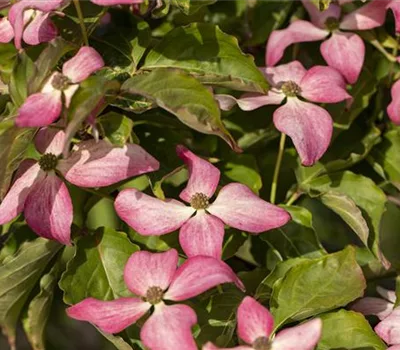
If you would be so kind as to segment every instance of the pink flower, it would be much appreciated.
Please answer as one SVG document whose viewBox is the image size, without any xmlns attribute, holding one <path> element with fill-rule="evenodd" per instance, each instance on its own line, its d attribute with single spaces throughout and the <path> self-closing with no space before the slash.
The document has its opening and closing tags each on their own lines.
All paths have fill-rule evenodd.
<svg viewBox="0 0 400 350">
<path fill-rule="evenodd" d="M 314 104 L 302 101 L 297 97 L 301 97 L 311 102 L 330 103 L 336 103 L 352 97 L 345 90 L 345 81 L 339 72 L 332 68 L 323 66 L 315 66 L 307 71 L 299 61 L 292 62 L 275 67 L 261 68 L 271 86 L 271 90 L 267 94 L 249 93 L 243 95 L 239 100 L 229 95 L 215 95 L 222 110 L 229 110 L 236 102 L 242 110 L 253 110 L 265 105 L 279 105 L 286 97 L 286 103 L 275 111 L 273 115 L 273 121 L 277 129 L 291 138 L 304 166 L 310 166 L 320 159 L 329 146 L 333 129 L 333 120 L 326 110 Z"/>
<path fill-rule="evenodd" d="M 124 221 L 142 235 L 160 235 L 171 232 L 180 228 L 179 240 L 183 250 L 188 257 L 199 255 L 211 256 L 217 258 L 221 257 L 224 232 L 224 224 L 242 230 L 253 233 L 260 233 L 284 225 L 289 221 L 290 217 L 286 211 L 259 198 L 247 187 L 239 183 L 232 183 L 222 188 L 214 202 L 210 204 L 210 199 L 216 191 L 220 176 L 220 171 L 206 160 L 200 158 L 184 147 L 177 145 L 177 154 L 188 165 L 190 177 L 187 186 L 180 194 L 181 199 L 191 205 L 189 207 L 173 199 L 162 200 L 154 198 L 134 189 L 127 189 L 120 192 L 115 201 L 115 207 L 118 214 Z"/>
<path fill-rule="evenodd" d="M 190 329 L 197 323 L 197 315 L 189 306 L 182 304 L 167 305 L 162 301 L 183 301 L 194 297 L 213 287 L 223 283 L 234 283 L 243 290 L 243 285 L 228 265 L 221 261 L 211 257 L 199 256 L 190 258 L 177 268 L 178 254 L 174 248 L 162 253 L 153 253 L 142 251 L 133 253 L 125 266 L 124 277 L 127 288 L 140 298 L 122 298 L 111 301 L 103 301 L 92 298 L 88 298 L 67 309 L 67 313 L 70 317 L 80 320 L 88 321 L 94 324 L 106 333 L 117 333 L 134 323 L 144 315 L 153 307 L 153 311 L 142 327 L 140 337 L 146 348 L 153 350 L 196 350 L 197 348 Z"/>
<path fill-rule="evenodd" d="M 67 108 L 69 107 L 72 97 L 79 87 L 79 83 L 88 78 L 91 74 L 100 69 L 104 66 L 104 62 L 100 55 L 92 47 L 82 47 L 74 57 L 63 64 L 62 73 L 54 72 L 47 81 L 40 92 L 30 95 L 19 109 L 15 124 L 20 127 L 35 127 L 51 125 L 61 114 L 63 97 L 65 98 L 65 103 Z"/>
<path fill-rule="evenodd" d="M 400 31 L 400 2 L 397 0 L 371 0 L 367 5 L 363 6 L 352 12 L 346 15 L 347 23 L 357 23 L 357 26 L 361 29 L 371 29 L 380 26 L 384 24 L 387 10 L 392 10 L 395 20 L 395 29 L 398 34 Z M 350 28 L 344 28 L 347 29 L 352 29 Z"/>
<path fill-rule="evenodd" d="M 242 350 L 262 350 L 266 349 L 281 350 L 312 350 L 317 344 L 321 336 L 322 328 L 322 321 L 317 318 L 294 327 L 286 329 L 280 332 L 274 337 L 271 336 L 274 325 L 273 317 L 267 308 L 264 307 L 251 297 L 245 297 L 238 308 L 237 315 L 238 326 L 237 331 L 239 338 L 249 345 L 239 346 L 231 349 Z M 208 342 L 203 348 L 203 350 L 214 350 L 221 349 Z"/>
<path fill-rule="evenodd" d="M 89 0 L 96 5 L 105 6 L 124 5 L 128 5 L 141 3 L 144 1 L 142 0 Z"/>
<path fill-rule="evenodd" d="M 55 10 L 61 5 L 63 0 L 48 0 L 44 1 L 40 0 L 21 0 L 11 6 L 8 16 L 0 19 L 0 43 L 6 43 L 11 41 L 14 37 L 15 45 L 20 50 L 22 46 L 22 38 L 28 45 L 37 45 L 43 42 L 47 42 L 53 39 L 57 36 L 57 30 L 54 24 L 50 19 L 51 12 Z"/>
<path fill-rule="evenodd" d="M 363 6 L 359 9 L 346 15 L 341 18 L 341 7 L 332 3 L 327 10 L 320 12 L 310 0 L 302 0 L 311 18 L 311 22 L 300 20 L 296 20 L 287 29 L 273 31 L 270 36 L 267 44 L 266 53 L 266 62 L 267 66 L 274 66 L 283 56 L 285 49 L 292 44 L 297 43 L 324 40 L 331 34 L 330 38 L 324 41 L 320 47 L 321 53 L 328 65 L 338 70 L 346 79 L 351 85 L 357 81 L 363 65 L 365 53 L 365 46 L 363 41 L 357 34 L 341 31 L 344 30 L 365 30 L 374 28 L 384 24 L 387 0 L 377 0 L 369 3 Z"/>
<path fill-rule="evenodd" d="M 389 345 L 399 345 L 388 348 L 394 350 L 400 348 L 400 307 L 394 308 L 396 300 L 396 295 L 394 291 L 390 291 L 378 286 L 377 291 L 384 299 L 372 297 L 366 297 L 361 299 L 352 305 L 351 309 L 366 315 L 375 315 L 382 321 L 376 325 L 374 329 L 377 334 Z"/>
<path fill-rule="evenodd" d="M 398 125 L 400 125 L 400 80 L 398 80 L 398 81 L 394 83 L 391 89 L 391 94 L 392 100 L 390 104 L 389 104 L 387 108 L 387 112 L 392 122 Z"/>
<path fill-rule="evenodd" d="M 70 244 L 70 228 L 73 217 L 73 209 L 71 199 L 66 185 L 56 174 L 60 173 L 72 184 L 83 187 L 94 187 L 107 186 L 133 176 L 159 169 L 159 163 L 138 145 L 129 144 L 121 148 L 114 147 L 106 141 L 85 141 L 79 144 L 76 150 L 66 159 L 59 159 L 64 145 L 65 133 L 52 127 L 40 130 L 35 140 L 36 148 L 42 155 L 38 162 L 31 159 L 23 161 L 16 175 L 16 179 L 2 202 L 0 206 L 0 226 L 8 222 L 23 212 L 27 223 L 37 234 L 43 237 L 56 240 L 64 244 Z"/>
</svg>

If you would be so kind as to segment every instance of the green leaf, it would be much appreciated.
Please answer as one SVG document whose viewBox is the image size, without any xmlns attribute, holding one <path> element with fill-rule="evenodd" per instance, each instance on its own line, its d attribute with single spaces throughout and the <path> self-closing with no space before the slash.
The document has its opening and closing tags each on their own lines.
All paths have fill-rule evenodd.
<svg viewBox="0 0 400 350">
<path fill-rule="evenodd" d="M 9 339 L 10 344 L 13 344 L 15 340 L 15 334 L 17 322 L 23 307 L 28 298 L 30 293 L 37 283 L 46 267 L 55 255 L 62 247 L 59 243 L 41 238 L 23 244 L 15 256 L 5 261 L 0 268 L 0 324 L 4 329 Z"/>
<path fill-rule="evenodd" d="M 97 125 L 101 128 L 102 134 L 105 137 L 112 143 L 116 145 L 121 146 L 125 145 L 128 141 L 131 136 L 133 125 L 134 124 L 132 120 L 124 115 L 114 112 L 110 112 L 103 115 L 97 119 Z"/>
<path fill-rule="evenodd" d="M 232 137 L 225 128 L 220 117 L 220 111 L 217 104 L 214 99 L 212 93 L 194 78 L 185 72 L 177 69 L 160 68 L 150 72 L 136 75 L 126 81 L 122 86 L 122 90 L 134 94 L 139 94 L 153 101 L 160 107 L 175 115 L 182 122 L 192 128 L 200 132 L 217 135 L 226 141 L 233 149 L 237 151 L 238 147 Z"/>
<path fill-rule="evenodd" d="M 19 107 L 23 104 L 26 99 L 28 95 L 28 84 L 36 72 L 36 68 L 33 61 L 29 57 L 26 53 L 27 52 L 23 52 L 18 55 L 17 59 L 14 64 L 13 71 L 10 78 L 9 92 L 12 99 L 15 105 Z"/>
<path fill-rule="evenodd" d="M 152 49 L 147 56 L 144 65 L 141 69 L 170 68 L 178 68 L 187 70 L 205 84 L 212 84 L 231 88 L 236 90 L 262 92 L 268 91 L 268 83 L 256 66 L 252 57 L 241 52 L 236 38 L 226 34 L 217 27 L 211 24 L 203 23 L 194 23 L 188 26 L 176 28 L 166 35 L 161 42 Z"/>
<path fill-rule="evenodd" d="M 319 241 L 312 224 L 312 214 L 307 209 L 296 206 L 281 206 L 290 213 L 292 220 L 283 227 L 269 231 L 261 235 L 260 238 L 265 241 L 278 250 L 280 255 L 285 258 L 303 257 L 316 258 L 324 255 L 325 251 Z"/>
<path fill-rule="evenodd" d="M 191 15 L 198 11 L 201 7 L 206 6 L 207 6 L 216 2 L 218 0 L 173 0 L 173 4 L 178 7 L 181 11 L 187 15 Z"/>
<path fill-rule="evenodd" d="M 374 254 L 386 268 L 388 264 L 380 249 L 379 236 L 380 221 L 385 210 L 386 196 L 382 190 L 369 178 L 355 174 L 349 171 L 342 172 L 321 176 L 311 181 L 307 184 L 303 185 L 303 189 L 309 192 L 315 191 L 321 194 L 328 193 L 326 192 L 341 194 L 346 196 L 352 200 L 361 210 L 364 218 L 368 224 L 369 230 L 368 246 Z"/>
<path fill-rule="evenodd" d="M 12 43 L 8 43 L 10 44 L 0 44 L 0 80 L 2 80 L 6 83 L 8 83 L 13 69 L 14 63 L 15 60 L 18 55 L 18 51 Z"/>
<path fill-rule="evenodd" d="M 64 150 L 64 154 L 67 154 L 69 149 L 69 142 L 78 130 L 85 119 L 92 113 L 103 107 L 107 102 L 107 98 L 111 98 L 115 92 L 119 87 L 119 83 L 114 80 L 110 81 L 103 77 L 97 76 L 92 76 L 81 83 L 79 88 L 72 98 L 71 104 L 68 110 L 68 120 L 70 121 L 65 131 L 66 135 L 66 140 Z"/>
<path fill-rule="evenodd" d="M 88 297 L 93 297 L 102 300 L 112 300 L 117 298 L 131 295 L 125 284 L 123 277 L 123 270 L 126 263 L 131 254 L 139 250 L 139 247 L 129 241 L 125 233 L 106 228 L 98 230 L 92 235 L 79 239 L 76 245 L 76 252 L 74 257 L 67 265 L 67 269 L 62 276 L 59 285 L 64 292 L 64 302 L 68 304 L 75 304 Z"/>
<path fill-rule="evenodd" d="M 47 323 L 49 319 L 52 304 L 58 280 L 62 272 L 64 271 L 67 260 L 71 257 L 73 251 L 73 247 L 66 247 L 62 255 L 58 259 L 49 272 L 42 276 L 40 283 L 40 291 L 32 300 L 29 305 L 26 319 L 23 320 L 23 325 L 29 342 L 34 350 L 45 350 L 45 331 Z"/>
<path fill-rule="evenodd" d="M 360 209 L 356 205 L 352 199 L 345 195 L 340 193 L 331 192 L 327 192 L 321 195 L 320 199 L 324 205 L 328 207 L 341 217 L 352 229 L 357 235 L 364 244 L 368 247 L 368 243 L 369 229 Z"/>
<path fill-rule="evenodd" d="M 360 267 L 357 263 L 354 248 L 350 246 L 342 251 L 325 256 L 321 258 L 303 262 L 291 268 L 287 274 L 279 282 L 274 284 L 271 302 L 271 312 L 273 313 L 276 324 L 274 329 L 278 329 L 284 322 L 302 320 L 308 317 L 346 305 L 350 302 L 363 295 L 366 283 Z"/>
<path fill-rule="evenodd" d="M 381 248 L 384 254 L 387 258 L 392 264 L 395 269 L 400 269 L 400 257 L 399 253 L 400 239 L 399 231 L 400 223 L 400 207 L 394 204 L 395 203 L 388 202 L 387 207 L 387 211 L 384 213 L 381 224 L 380 236 L 381 240 Z"/>
<path fill-rule="evenodd" d="M 321 316 L 323 323 L 323 329 L 321 338 L 318 343 L 317 350 L 344 349 L 352 349 L 356 350 L 365 349 L 383 350 L 387 348 L 382 341 L 372 329 L 367 320 L 360 313 L 344 310 L 339 310 L 339 311 L 326 314 Z"/>
<path fill-rule="evenodd" d="M 17 128 L 10 128 L 0 135 L 0 162 L 2 165 L 0 168 L 0 198 L 4 198 L 10 184 L 13 173 L 18 167 L 23 158 L 26 151 L 33 139 L 36 129 L 32 128 L 25 129 Z"/>
<path fill-rule="evenodd" d="M 321 11 L 325 11 L 329 6 L 331 2 L 331 0 L 311 0 L 312 3 Z"/>
<path fill-rule="evenodd" d="M 114 200 L 107 198 L 103 198 L 96 196 L 92 196 L 87 202 L 85 207 L 85 211 L 87 211 L 85 224 L 87 228 L 93 231 L 101 227 L 105 227 L 109 228 L 116 229 L 120 226 L 120 222 L 119 218 L 116 213 L 114 206 Z"/>
<path fill-rule="evenodd" d="M 400 133 L 398 129 L 389 131 L 385 134 L 382 142 L 375 147 L 373 149 L 371 153 L 372 158 L 382 167 L 386 175 L 389 180 L 396 184 L 400 184 Z"/>
</svg>

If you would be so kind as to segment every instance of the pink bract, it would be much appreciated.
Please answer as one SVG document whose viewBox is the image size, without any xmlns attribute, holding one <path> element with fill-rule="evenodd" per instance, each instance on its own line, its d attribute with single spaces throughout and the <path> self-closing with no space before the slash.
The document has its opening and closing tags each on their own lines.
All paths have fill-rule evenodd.
<svg viewBox="0 0 400 350">
<path fill-rule="evenodd" d="M 22 38 L 28 45 L 36 45 L 43 42 L 47 42 L 55 38 L 58 32 L 54 24 L 49 17 L 51 12 L 62 6 L 63 0 L 48 0 L 44 1 L 38 0 L 21 0 L 11 6 L 7 20 L 7 18 L 2 18 L 0 26 L 0 42 L 9 42 L 13 37 L 14 39 L 16 48 L 21 49 L 22 45 Z M 6 26 L 8 26 L 6 32 L 3 31 Z M 7 23 L 9 20 L 9 26 Z"/>
<path fill-rule="evenodd" d="M 346 32 L 342 30 L 366 30 L 375 28 L 380 26 L 384 23 L 386 11 L 389 1 L 385 0 L 375 0 L 352 12 L 341 17 L 341 9 L 339 5 L 331 3 L 327 10 L 320 12 L 314 4 L 309 0 L 302 0 L 303 3 L 310 16 L 311 22 L 300 20 L 293 22 L 288 28 L 280 30 L 273 31 L 269 38 L 266 49 L 266 66 L 275 66 L 283 56 L 286 48 L 295 43 L 325 40 L 321 46 L 321 53 L 327 63 L 332 67 L 338 70 L 346 79 L 348 83 L 353 84 L 357 81 L 363 65 L 365 54 L 365 46 L 363 41 L 356 33 Z M 329 39 L 326 38 L 331 35 Z"/>
<path fill-rule="evenodd" d="M 209 162 L 197 156 L 183 146 L 177 146 L 177 154 L 187 164 L 189 171 L 189 178 L 187 186 L 180 194 L 180 198 L 192 206 L 187 206 L 173 199 L 161 200 L 145 194 L 135 189 L 127 189 L 120 192 L 115 201 L 115 207 L 118 214 L 125 222 L 142 235 L 161 235 L 180 229 L 179 241 L 185 253 L 188 257 L 199 255 L 205 255 L 217 258 L 221 257 L 224 232 L 224 224 L 245 231 L 253 233 L 259 233 L 282 226 L 290 220 L 290 216 L 286 211 L 259 198 L 245 185 L 238 183 L 232 183 L 223 187 L 213 203 L 209 202 L 216 190 L 220 176 L 219 170 Z"/>
<path fill-rule="evenodd" d="M 100 55 L 92 47 L 82 47 L 75 56 L 63 64 L 62 73 L 56 72 L 52 74 L 43 87 L 41 92 L 30 95 L 19 109 L 15 124 L 19 127 L 37 127 L 49 125 L 58 119 L 62 110 L 62 100 L 64 95 L 66 107 L 68 108 L 73 95 L 79 87 L 79 83 L 86 79 L 93 73 L 100 69 L 104 66 L 104 62 Z"/>
<path fill-rule="evenodd" d="M 152 308 L 153 312 L 143 325 L 140 335 L 143 344 L 151 350 L 193 350 L 197 348 L 190 329 L 197 323 L 197 315 L 189 306 L 181 304 L 166 305 L 163 300 L 180 301 L 194 297 L 222 283 L 234 283 L 243 290 L 243 285 L 228 265 L 221 261 L 210 257 L 201 256 L 190 258 L 177 268 L 178 254 L 174 248 L 162 253 L 153 253 L 142 251 L 133 253 L 125 266 L 124 279 L 129 289 L 139 297 L 137 298 L 123 298 L 111 301 L 104 301 L 88 298 L 67 309 L 67 314 L 73 318 L 93 323 L 106 333 L 117 333 L 134 323 Z"/>
<path fill-rule="evenodd" d="M 73 208 L 68 189 L 63 181 L 57 176 L 57 172 L 61 173 L 69 182 L 84 187 L 93 187 L 106 186 L 146 172 L 154 171 L 159 168 L 159 163 L 139 146 L 128 144 L 122 148 L 114 147 L 105 141 L 99 141 L 94 149 L 92 141 L 83 141 L 68 159 L 59 159 L 64 146 L 65 132 L 55 128 L 45 128 L 40 130 L 35 140 L 35 146 L 42 156 L 38 162 L 31 159 L 23 160 L 15 180 L 0 206 L 0 225 L 9 222 L 23 211 L 27 224 L 39 235 L 43 237 L 56 240 L 63 244 L 70 244 L 71 227 L 73 215 Z"/>
<path fill-rule="evenodd" d="M 294 327 L 288 328 L 280 332 L 273 337 L 272 336 L 274 325 L 273 317 L 268 309 L 251 297 L 245 297 L 239 306 L 237 313 L 237 333 L 240 339 L 244 341 L 249 346 L 240 346 L 230 349 L 241 350 L 259 349 L 262 345 L 266 348 L 270 347 L 275 350 L 311 350 L 315 348 L 321 336 L 322 328 L 322 321 L 317 318 Z M 221 349 L 208 342 L 203 348 L 203 350 L 212 350 Z"/>
<path fill-rule="evenodd" d="M 271 86 L 271 90 L 267 94 L 247 93 L 237 99 L 229 95 L 219 95 L 215 96 L 221 108 L 225 110 L 230 109 L 236 102 L 242 110 L 252 110 L 265 105 L 279 105 L 286 99 L 286 104 L 274 111 L 273 120 L 277 129 L 291 138 L 304 166 L 311 166 L 321 158 L 329 146 L 333 129 L 333 120 L 327 111 L 320 106 L 298 99 L 301 97 L 311 102 L 322 103 L 335 103 L 345 100 L 350 100 L 351 96 L 347 93 L 345 81 L 339 72 L 332 68 L 324 66 L 315 66 L 307 71 L 299 61 L 292 62 L 275 67 L 269 67 L 261 69 Z"/>
</svg>

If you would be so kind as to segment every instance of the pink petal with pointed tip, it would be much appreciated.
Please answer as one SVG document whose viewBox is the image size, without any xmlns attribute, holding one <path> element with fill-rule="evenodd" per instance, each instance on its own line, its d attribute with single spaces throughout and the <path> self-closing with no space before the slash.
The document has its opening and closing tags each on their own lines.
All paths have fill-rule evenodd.
<svg viewBox="0 0 400 350">
<path fill-rule="evenodd" d="M 37 93 L 29 96 L 21 107 L 19 108 L 17 117 L 15 123 L 18 127 L 38 127 L 50 125 L 52 123 L 60 116 L 62 108 L 61 91 L 55 90 L 50 93 Z"/>
<path fill-rule="evenodd" d="M 253 348 L 249 346 L 238 346 L 231 348 L 220 348 L 216 346 L 210 342 L 207 342 L 202 348 L 202 350 L 253 350 Z"/>
<path fill-rule="evenodd" d="M 40 129 L 35 138 L 35 146 L 38 151 L 42 154 L 51 153 L 57 155 L 61 154 L 64 146 L 65 140 L 65 133 L 64 131 L 54 127 L 47 127 Z"/>
<path fill-rule="evenodd" d="M 277 129 L 291 138 L 294 144 L 304 166 L 311 166 L 321 158 L 329 146 L 333 130 L 333 122 L 328 112 L 319 106 L 309 103 L 301 101 L 296 98 L 289 98 L 287 103 L 283 106 L 279 108 L 274 112 L 273 119 L 275 125 Z"/>
<path fill-rule="evenodd" d="M 351 97 L 346 90 L 346 83 L 342 75 L 334 68 L 323 66 L 313 66 L 303 78 L 300 85 L 301 91 L 301 95 L 306 99 L 312 102 L 327 103 L 336 103 L 347 99 L 351 99 Z"/>
<path fill-rule="evenodd" d="M 285 95 L 279 91 L 269 90 L 267 94 L 252 93 L 248 93 L 244 94 L 239 98 L 237 100 L 234 96 L 220 94 L 214 96 L 218 103 L 219 103 L 219 107 L 223 110 L 230 110 L 236 103 L 240 109 L 246 111 L 250 111 L 261 107 L 267 105 L 279 105 L 285 99 Z"/>
<path fill-rule="evenodd" d="M 359 312 L 365 315 L 375 315 L 382 320 L 388 316 L 392 312 L 393 308 L 393 304 L 385 300 L 380 298 L 368 297 L 364 297 L 359 300 L 352 305 L 351 309 L 357 312 Z"/>
<path fill-rule="evenodd" d="M 273 341 L 273 349 L 280 350 L 313 350 L 317 344 L 321 336 L 322 332 L 322 323 L 321 319 L 317 318 L 294 327 L 288 328 L 282 331 L 277 334 Z"/>
<path fill-rule="evenodd" d="M 389 316 L 388 316 L 382 321 L 374 328 L 375 332 L 388 344 L 393 345 L 400 344 L 400 306 L 391 312 Z"/>
<path fill-rule="evenodd" d="M 189 180 L 184 190 L 180 194 L 180 198 L 186 202 L 190 202 L 192 196 L 197 193 L 201 193 L 205 195 L 209 198 L 213 195 L 218 185 L 220 177 L 220 170 L 209 162 L 199 157 L 182 145 L 178 145 L 176 148 L 177 155 L 183 160 L 188 168 L 189 174 Z"/>
<path fill-rule="evenodd" d="M 159 168 L 159 162 L 148 153 L 140 146 L 135 144 L 127 144 L 122 147 L 115 146 L 104 140 L 97 141 L 89 140 L 80 143 L 77 148 L 68 158 L 59 162 L 58 168 L 64 175 L 67 180 L 77 186 L 84 187 L 101 187 L 108 186 L 138 175 L 158 170 Z"/>
<path fill-rule="evenodd" d="M 88 298 L 81 301 L 81 302 L 66 309 L 66 312 L 69 317 L 82 321 L 87 321 L 95 325 L 103 331 L 107 333 L 118 333 L 137 321 L 139 319 L 151 308 L 151 304 L 143 301 L 137 298 L 122 298 L 110 301 L 103 301 L 92 298 Z"/>
<path fill-rule="evenodd" d="M 58 32 L 56 27 L 50 19 L 50 13 L 38 13 L 25 29 L 23 33 L 23 39 L 27 44 L 32 45 L 37 45 L 44 42 L 49 42 L 57 36 Z"/>
<path fill-rule="evenodd" d="M 328 31 L 319 28 L 307 21 L 300 20 L 296 20 L 285 29 L 273 31 L 269 37 L 267 44 L 265 61 L 267 66 L 274 66 L 281 60 L 287 47 L 295 43 L 318 41 L 322 40 L 329 35 Z"/>
<path fill-rule="evenodd" d="M 10 23 L 6 17 L 2 18 L 0 18 L 0 43 L 7 43 L 11 41 L 14 37 L 14 31 Z"/>
<path fill-rule="evenodd" d="M 199 210 L 194 217 L 190 218 L 180 229 L 179 238 L 180 245 L 187 256 L 191 257 L 199 255 L 210 256 L 219 259 L 221 258 L 224 232 L 224 223 L 216 217 L 208 214 L 203 210 Z"/>
<path fill-rule="evenodd" d="M 239 337 L 248 344 L 252 344 L 258 337 L 269 337 L 273 329 L 274 323 L 273 317 L 269 310 L 254 299 L 252 297 L 246 296 L 238 307 L 237 314 L 238 325 L 237 326 L 237 332 Z"/>
<path fill-rule="evenodd" d="M 73 216 L 73 210 L 71 198 L 65 184 L 54 174 L 48 174 L 45 178 L 35 184 L 26 199 L 24 209 L 24 214 L 27 224 L 31 227 L 34 232 L 43 237 L 50 239 L 56 240 L 63 244 L 69 245 L 71 241 L 70 237 L 71 233 L 71 227 Z"/>
<path fill-rule="evenodd" d="M 129 4 L 134 4 L 141 3 L 144 1 L 142 0 L 90 0 L 95 4 L 101 6 L 111 6 Z"/>
<path fill-rule="evenodd" d="M 91 74 L 105 66 L 102 58 L 98 52 L 94 49 L 90 47 L 84 46 L 78 52 L 73 58 L 64 63 L 62 70 L 63 74 L 69 78 L 73 83 L 78 83 L 88 78 Z"/>
<path fill-rule="evenodd" d="M 181 227 L 192 215 L 196 209 L 186 206 L 182 203 L 172 199 L 162 200 L 149 196 L 135 189 L 125 189 L 119 193 L 115 201 L 115 209 L 120 218 L 136 231 L 143 235 L 160 235 L 174 231 Z"/>
<path fill-rule="evenodd" d="M 11 24 L 14 30 L 14 35 L 15 45 L 17 49 L 21 49 L 22 39 L 24 27 L 24 11 L 28 9 L 36 9 L 45 12 L 53 11 L 61 5 L 63 0 L 48 0 L 44 1 L 36 0 L 21 0 L 15 4 L 11 7 L 8 15 Z"/>
<path fill-rule="evenodd" d="M 393 345 L 395 346 L 391 346 L 386 349 L 388 350 L 400 350 L 400 345 Z"/>
<path fill-rule="evenodd" d="M 400 125 L 400 80 L 397 80 L 393 85 L 391 89 L 391 94 L 392 100 L 388 106 L 387 108 L 387 112 L 392 122 L 398 125 Z"/>
<path fill-rule="evenodd" d="M 316 5 L 309 0 L 302 0 L 303 5 L 306 9 L 309 15 L 312 22 L 312 23 L 321 28 L 325 28 L 325 23 L 328 18 L 334 18 L 339 19 L 341 14 L 341 9 L 338 5 L 331 3 L 327 9 L 323 11 L 320 11 Z"/>
<path fill-rule="evenodd" d="M 168 306 L 164 304 L 157 304 L 153 313 L 143 326 L 140 333 L 141 339 L 146 348 L 153 350 L 197 350 L 197 347 L 193 337 L 191 329 L 197 322 L 197 317 L 195 312 L 187 305 L 174 305 Z"/>
<path fill-rule="evenodd" d="M 188 259 L 180 266 L 176 272 L 168 290 L 164 296 L 164 299 L 169 300 L 180 301 L 192 298 L 220 284 L 227 283 L 235 283 L 240 289 L 244 290 L 243 284 L 230 267 L 222 261 L 211 257 L 201 256 L 196 256 Z"/>
<path fill-rule="evenodd" d="M 178 253 L 174 248 L 161 253 L 152 253 L 145 251 L 139 251 L 132 254 L 127 263 L 124 270 L 124 280 L 129 289 L 134 293 L 141 296 L 145 296 L 150 287 L 159 287 L 164 291 L 169 286 L 177 268 L 178 258 Z"/>
<path fill-rule="evenodd" d="M 307 71 L 302 64 L 298 61 L 292 61 L 292 62 L 285 64 L 280 65 L 276 67 L 268 67 L 263 70 L 263 72 L 267 79 L 271 84 L 274 87 L 280 88 L 283 83 L 289 81 L 291 81 L 300 86 L 302 78 L 306 75 Z"/>
<path fill-rule="evenodd" d="M 391 290 L 386 289 L 380 286 L 377 286 L 376 291 L 377 289 L 378 294 L 393 304 L 397 303 L 396 302 L 397 297 L 396 296 L 396 292 Z"/>
<path fill-rule="evenodd" d="M 10 221 L 22 212 L 24 208 L 25 201 L 31 190 L 31 189 L 35 182 L 40 181 L 44 178 L 45 174 L 40 168 L 39 164 L 35 161 L 31 160 L 25 160 L 21 163 L 20 168 L 25 168 L 25 171 L 21 174 L 17 174 L 19 176 L 12 185 L 7 194 L 1 203 L 0 208 L 0 226 Z"/>
<path fill-rule="evenodd" d="M 348 83 L 353 84 L 357 81 L 364 62 L 365 50 L 365 46 L 363 41 L 357 34 L 341 32 L 334 32 L 330 38 L 322 43 L 320 48 L 321 53 L 328 65 L 338 70 L 346 79 Z"/>
<path fill-rule="evenodd" d="M 388 3 L 390 3 L 390 0 L 374 0 L 376 1 L 371 1 L 356 10 L 349 13 L 344 16 L 340 24 L 340 29 L 351 30 L 367 30 L 375 28 L 380 26 L 384 24 L 386 15 L 386 11 Z"/>
<path fill-rule="evenodd" d="M 282 226 L 290 220 L 290 215 L 283 209 L 277 206 L 271 204 L 263 200 L 257 196 L 245 185 L 238 183 L 232 183 L 223 187 L 219 193 L 216 200 L 211 204 L 207 211 L 219 218 L 226 224 L 232 227 L 252 233 L 259 233 Z"/>
</svg>

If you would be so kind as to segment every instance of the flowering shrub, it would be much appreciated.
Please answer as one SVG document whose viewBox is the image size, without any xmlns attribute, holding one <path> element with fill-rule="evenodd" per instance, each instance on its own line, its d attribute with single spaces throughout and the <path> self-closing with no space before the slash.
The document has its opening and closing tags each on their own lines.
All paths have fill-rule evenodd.
<svg viewBox="0 0 400 350">
<path fill-rule="evenodd" d="M 400 349 L 399 267 L 400 263 L 400 0 L 303 0 L 299 1 L 239 0 L 0 0 L 0 326 L 3 332 L 0 348 L 23 349 L 27 342 L 32 349 L 88 349 L 211 350 L 220 349 L 257 350 Z"/>
</svg>

